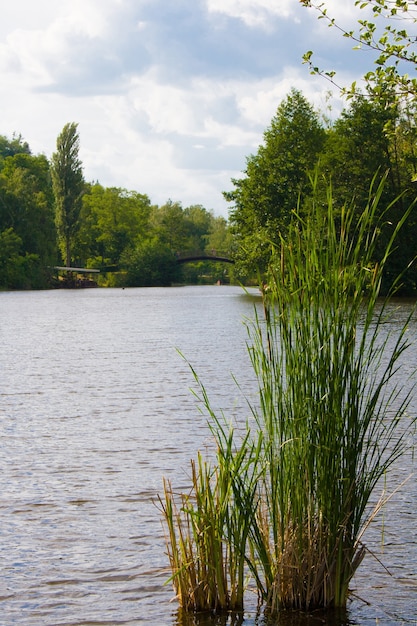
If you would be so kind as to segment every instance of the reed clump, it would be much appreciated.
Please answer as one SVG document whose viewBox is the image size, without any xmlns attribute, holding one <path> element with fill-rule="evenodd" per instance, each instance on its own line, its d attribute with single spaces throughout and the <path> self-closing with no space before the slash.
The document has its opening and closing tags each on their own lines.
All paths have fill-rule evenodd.
<svg viewBox="0 0 417 626">
<path fill-rule="evenodd" d="M 199 456 L 197 464 L 192 463 L 192 490 L 176 504 L 170 484 L 166 482 L 163 512 L 168 531 L 167 542 L 174 583 L 181 607 L 192 610 L 242 609 L 246 571 L 255 582 L 261 602 L 272 615 L 285 608 L 308 609 L 346 606 L 351 579 L 366 553 L 361 537 L 374 512 L 369 506 L 375 486 L 404 451 L 414 419 L 407 416 L 408 394 L 403 395 L 395 379 L 403 352 L 408 348 L 407 319 L 394 338 L 386 335 L 389 296 L 380 299 L 384 267 L 407 215 L 395 226 L 378 265 L 373 262 L 385 216 L 379 214 L 379 200 L 384 186 L 371 186 L 368 205 L 358 219 L 353 207 L 345 207 L 336 213 L 329 186 L 326 207 L 317 200 L 295 212 L 289 231 L 276 253 L 263 299 L 263 313 L 248 323 L 248 349 L 258 388 L 257 404 L 249 403 L 251 415 L 243 435 L 239 435 L 213 412 L 203 385 L 195 375 L 217 445 L 216 465 L 211 469 Z M 312 181 L 318 197 L 318 178 Z M 391 295 L 399 284 L 393 283 Z"/>
<path fill-rule="evenodd" d="M 170 481 L 164 480 L 164 494 L 160 501 L 166 525 L 168 554 L 172 573 L 172 580 L 178 601 L 182 608 L 189 611 L 218 613 L 242 610 L 245 585 L 245 553 L 249 528 L 249 520 L 244 518 L 245 511 L 233 504 L 233 490 L 239 481 L 237 477 L 245 473 L 244 467 L 246 454 L 243 446 L 235 455 L 230 447 L 218 451 L 217 464 L 213 467 L 198 454 L 197 462 L 191 460 L 191 488 L 189 493 L 174 494 Z M 231 445 L 233 438 L 231 430 L 229 441 Z"/>
</svg>

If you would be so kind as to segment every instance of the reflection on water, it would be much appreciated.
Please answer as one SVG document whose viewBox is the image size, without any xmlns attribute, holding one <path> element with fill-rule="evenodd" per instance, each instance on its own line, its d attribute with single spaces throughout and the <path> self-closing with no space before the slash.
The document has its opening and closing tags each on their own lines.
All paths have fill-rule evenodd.
<svg viewBox="0 0 417 626">
<path fill-rule="evenodd" d="M 175 617 L 175 626 L 242 626 L 245 620 L 243 613 L 228 613 L 217 615 L 207 614 L 203 613 L 191 614 L 179 609 L 178 610 Z"/>
<path fill-rule="evenodd" d="M 220 407 L 230 416 L 247 416 L 246 403 L 231 376 L 233 372 L 246 394 L 253 394 L 254 388 L 245 345 L 247 335 L 242 319 L 252 314 L 253 300 L 234 287 L 196 287 L 186 288 L 0 293 L 0 519 L 0 624 L 6 626 L 138 624 L 165 626 L 263 626 L 271 623 L 250 602 L 244 615 L 216 617 L 180 615 L 170 585 L 164 585 L 169 575 L 159 511 L 155 503 L 164 475 L 171 479 L 176 488 L 183 489 L 189 484 L 189 458 L 194 458 L 198 449 L 211 449 L 212 439 L 189 388 L 195 384 L 187 364 L 175 349 L 179 348 L 201 377 L 215 406 Z M 411 624 L 417 623 L 417 566 L 416 481 L 414 477 L 395 496 L 368 531 L 364 540 L 377 558 L 368 555 L 354 580 L 355 593 L 346 616 L 286 613 L 272 623 L 284 626 Z M 396 466 L 392 484 L 399 484 L 415 467 L 410 455 Z M 410 372 L 417 362 L 416 350 L 409 352 L 402 371 Z M 407 310 L 401 304 L 398 315 Z"/>
<path fill-rule="evenodd" d="M 355 623 L 349 619 L 347 611 L 343 610 L 328 610 L 324 612 L 320 610 L 307 613 L 300 611 L 283 611 L 277 616 L 273 617 L 269 617 L 260 611 L 256 612 L 252 620 L 247 613 L 236 613 L 219 615 L 201 614 L 191 615 L 178 609 L 176 616 L 175 626 L 241 626 L 244 624 L 250 623 L 256 626 L 322 626 L 325 624 L 335 626 L 354 626 Z"/>
</svg>

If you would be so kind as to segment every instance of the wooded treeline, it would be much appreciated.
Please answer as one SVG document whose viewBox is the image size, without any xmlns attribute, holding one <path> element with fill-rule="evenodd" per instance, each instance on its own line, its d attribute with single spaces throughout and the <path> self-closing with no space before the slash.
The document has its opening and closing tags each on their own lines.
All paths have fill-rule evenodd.
<svg viewBox="0 0 417 626">
<path fill-rule="evenodd" d="M 398 221 L 416 197 L 417 184 L 416 105 L 414 99 L 400 103 L 392 94 L 376 97 L 356 96 L 333 124 L 329 124 L 323 115 L 316 111 L 299 91 L 293 90 L 279 107 L 269 127 L 264 134 L 264 141 L 256 154 L 248 157 L 244 177 L 233 180 L 234 189 L 224 194 L 231 205 L 230 222 L 234 245 L 237 272 L 243 277 L 252 275 L 257 271 L 266 272 L 273 248 L 286 233 L 293 211 L 308 212 L 312 196 L 314 178 L 318 178 L 317 184 L 322 187 L 323 207 L 327 207 L 327 195 L 331 191 L 336 211 L 341 212 L 344 205 L 353 205 L 359 218 L 380 181 L 388 173 L 376 220 L 383 216 L 383 232 L 373 263 L 377 264 Z M 387 263 L 384 278 L 387 285 L 411 263 L 417 253 L 417 208 L 414 208 Z M 401 293 L 415 294 L 417 281 L 416 266 L 413 262 L 403 278 Z"/>
<path fill-rule="evenodd" d="M 314 175 L 323 183 L 323 207 L 326 207 L 330 182 L 336 209 L 340 211 L 345 204 L 353 204 L 359 217 L 369 199 L 371 182 L 375 178 L 375 186 L 388 173 L 380 208 L 384 215 L 381 251 L 401 216 L 416 197 L 417 163 L 417 111 L 412 99 L 405 105 L 388 93 L 377 98 L 357 95 L 336 120 L 331 123 L 324 113 L 316 111 L 299 90 L 292 90 L 278 108 L 256 154 L 249 156 L 242 177 L 231 180 L 234 190 L 223 192 L 231 207 L 228 222 L 200 205 L 185 207 L 170 200 L 162 206 L 153 205 L 149 196 L 137 192 L 83 181 L 74 198 L 77 207 L 68 209 L 72 221 L 63 223 L 58 179 L 60 150 L 75 150 L 75 177 L 80 185 L 81 164 L 77 159 L 77 126 L 69 123 L 58 138 L 57 149 L 50 162 L 44 155 L 33 155 L 27 143 L 19 136 L 8 138 L 0 135 L 0 287 L 4 289 L 44 288 L 51 286 L 52 267 L 63 264 L 118 271 L 100 274 L 102 285 L 127 286 L 168 285 L 177 282 L 215 282 L 231 275 L 232 279 L 248 283 L 265 277 L 274 246 L 285 233 L 294 210 L 308 211 Z M 388 260 L 385 278 L 387 283 L 411 262 L 417 251 L 417 210 L 413 210 L 401 235 L 399 244 Z M 206 262 L 179 266 L 176 255 L 198 252 L 232 257 L 236 263 L 234 267 Z M 413 263 L 404 276 L 402 293 L 410 295 L 416 293 L 417 278 L 416 267 Z M 378 250 L 373 262 L 378 263 Z"/>
<path fill-rule="evenodd" d="M 177 255 L 197 252 L 226 255 L 230 248 L 227 221 L 198 205 L 183 208 L 180 202 L 169 201 L 161 206 L 153 205 L 148 195 L 113 187 L 107 188 L 97 183 L 83 183 L 79 209 L 73 212 L 70 227 L 62 221 L 62 214 L 57 207 L 57 192 L 54 188 L 54 166 L 59 160 L 56 153 L 50 163 L 44 155 L 33 155 L 28 144 L 18 135 L 10 139 L 0 135 L 0 289 L 39 289 L 53 286 L 56 273 L 52 268 L 58 265 L 106 269 L 98 278 L 100 284 L 114 286 L 151 286 L 169 285 L 175 282 L 197 283 L 224 280 L 225 264 L 201 261 L 188 266 L 177 264 Z M 70 230 L 71 257 L 67 259 L 65 233 Z M 73 130 L 75 125 L 67 125 L 66 129 Z"/>
</svg>

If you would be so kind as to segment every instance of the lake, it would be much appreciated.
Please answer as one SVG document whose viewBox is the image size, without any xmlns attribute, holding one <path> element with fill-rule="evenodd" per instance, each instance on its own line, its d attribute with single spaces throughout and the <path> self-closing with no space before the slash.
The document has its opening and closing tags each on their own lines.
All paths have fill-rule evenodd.
<svg viewBox="0 0 417 626">
<path fill-rule="evenodd" d="M 228 415 L 246 417 L 247 408 L 232 373 L 250 397 L 255 388 L 246 348 L 247 333 L 243 320 L 252 316 L 257 297 L 237 287 L 215 286 L 142 289 L 98 289 L 0 293 L 0 446 L 0 624 L 26 626 L 136 625 L 177 626 L 184 623 L 178 616 L 171 585 L 164 585 L 169 575 L 157 495 L 162 492 L 162 476 L 170 478 L 177 489 L 186 488 L 189 478 L 189 461 L 200 450 L 211 450 L 212 438 L 191 389 L 195 384 L 186 358 L 199 374 L 214 404 Z M 368 530 L 364 540 L 374 556 L 367 555 L 352 584 L 355 594 L 349 604 L 348 623 L 361 626 L 417 624 L 417 480 L 413 476 L 398 492 Z M 416 469 L 411 453 L 396 465 L 390 484 L 398 485 Z M 417 351 L 413 347 L 404 359 L 400 375 L 404 381 L 417 364 Z M 243 620 L 247 626 L 263 623 L 256 617 L 255 608 L 249 605 Z M 390 329 L 407 314 L 410 304 L 400 303 Z M 296 625 L 334 624 L 315 615 Z M 228 623 L 195 618 L 186 623 L 204 625 Z M 413 415 L 417 409 L 417 393 L 410 406 Z M 409 333 L 415 338 L 417 326 L 413 321 Z"/>
</svg>

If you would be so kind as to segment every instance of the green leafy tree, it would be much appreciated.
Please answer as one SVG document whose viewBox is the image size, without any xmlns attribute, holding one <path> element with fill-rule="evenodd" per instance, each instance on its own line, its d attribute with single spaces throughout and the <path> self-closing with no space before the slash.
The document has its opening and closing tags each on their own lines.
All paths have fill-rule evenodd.
<svg viewBox="0 0 417 626">
<path fill-rule="evenodd" d="M 24 141 L 21 135 L 13 135 L 11 140 L 6 137 L 7 136 L 0 135 L 0 169 L 2 166 L 2 164 L 7 157 L 13 156 L 16 154 L 25 154 L 30 155 L 31 153 L 30 148 L 28 143 Z"/>
<path fill-rule="evenodd" d="M 231 257 L 233 254 L 233 241 L 229 225 L 226 219 L 221 216 L 212 216 L 212 218 L 206 240 L 206 249 L 209 253 L 212 252 L 221 256 Z"/>
<path fill-rule="evenodd" d="M 8 245 L 3 248 L 3 263 L 4 265 L 6 250 L 12 250 L 9 261 L 12 266 L 19 265 L 18 272 L 9 272 L 9 276 L 14 275 L 17 281 L 14 285 L 9 279 L 9 287 L 41 288 L 47 286 L 50 272 L 47 268 L 56 263 L 57 253 L 53 208 L 53 198 L 49 173 L 49 163 L 44 155 L 35 156 L 23 151 L 6 158 L 0 171 L 0 232 L 4 232 L 7 242 L 13 233 L 13 246 Z"/>
<path fill-rule="evenodd" d="M 384 204 L 397 193 L 401 193 L 401 197 L 393 203 L 385 223 L 386 237 L 393 230 L 415 197 L 414 182 L 416 178 L 416 111 L 417 79 L 414 74 L 417 67 L 417 40 L 415 34 L 415 25 L 417 21 L 417 3 L 404 0 L 354 0 L 358 11 L 357 28 L 348 30 L 333 15 L 331 4 L 312 0 L 300 0 L 301 4 L 317 11 L 319 19 L 327 21 L 329 27 L 336 28 L 342 36 L 351 40 L 355 49 L 366 49 L 372 52 L 373 65 L 365 70 L 363 95 L 355 82 L 350 86 L 338 85 L 336 73 L 333 69 L 326 70 L 313 63 L 313 51 L 308 51 L 304 56 L 304 60 L 310 67 L 311 73 L 323 76 L 329 80 L 347 97 L 359 101 L 353 106 L 365 110 L 364 97 L 372 102 L 378 118 L 370 122 L 373 126 L 380 125 L 380 140 L 374 132 L 375 154 L 378 146 L 384 145 L 379 157 L 379 175 L 386 166 L 389 170 L 389 178 L 384 193 Z M 406 227 L 401 233 L 397 247 L 386 266 L 385 275 L 389 283 L 389 274 L 396 275 L 406 267 L 415 254 L 415 235 L 417 220 L 414 210 L 409 216 Z M 410 267 L 405 277 L 405 290 L 415 290 L 417 286 L 417 268 Z M 370 183 L 377 170 L 371 173 L 369 167 L 363 171 L 361 188 L 366 174 Z M 363 155 L 359 154 L 355 164 L 358 169 L 364 164 Z M 363 126 L 363 138 L 369 136 Z M 352 188 L 358 197 L 357 187 Z M 380 123 L 385 115 L 385 125 Z M 346 170 L 352 169 L 349 162 Z M 365 141 L 365 152 L 369 151 Z M 382 245 L 387 241 L 382 237 Z"/>
<path fill-rule="evenodd" d="M 174 202 L 170 200 L 160 207 L 154 207 L 152 212 L 150 221 L 154 234 L 160 241 L 168 246 L 171 251 L 177 254 L 189 249 L 189 231 L 184 210 L 180 202 Z"/>
<path fill-rule="evenodd" d="M 248 158 L 244 177 L 232 180 L 235 190 L 224 193 L 225 199 L 234 204 L 230 214 L 230 220 L 237 248 L 235 256 L 242 276 L 266 269 L 270 254 L 270 242 L 277 242 L 280 232 L 285 232 L 292 212 L 297 206 L 299 195 L 309 192 L 308 172 L 314 167 L 325 142 L 326 133 L 321 124 L 318 116 L 301 92 L 293 89 L 279 107 L 269 127 L 264 134 L 264 142 L 259 148 L 257 154 Z"/>
<path fill-rule="evenodd" d="M 185 231 L 187 235 L 186 249 L 192 251 L 199 251 L 204 252 L 206 248 L 208 234 L 210 231 L 213 215 L 200 205 L 191 205 L 190 207 L 186 207 L 183 212 L 185 224 Z"/>
<path fill-rule="evenodd" d="M 3 210 L 6 209 L 6 221 L 8 226 L 12 226 L 17 233 L 21 237 L 23 246 L 26 251 L 39 255 L 46 263 L 56 259 L 56 241 L 53 211 L 53 197 L 49 172 L 49 163 L 44 155 L 35 156 L 23 153 L 18 153 L 6 159 L 3 168 L 0 173 L 3 193 Z"/>
<path fill-rule="evenodd" d="M 124 267 L 126 271 L 124 285 L 131 287 L 142 287 L 169 286 L 174 282 L 178 281 L 181 275 L 181 271 L 175 255 L 167 244 L 155 237 L 139 242 L 134 249 L 128 250 L 122 256 L 121 263 Z"/>
<path fill-rule="evenodd" d="M 376 177 L 378 182 L 386 178 L 379 204 L 379 209 L 385 216 L 374 261 L 378 263 L 393 231 L 414 199 L 415 192 L 413 180 L 415 168 L 414 146 L 415 124 L 410 118 L 404 117 L 401 107 L 389 106 L 378 100 L 357 96 L 352 100 L 349 108 L 344 111 L 329 132 L 326 148 L 322 157 L 322 165 L 333 185 L 333 194 L 336 206 L 340 207 L 346 204 L 354 204 L 359 218 L 369 200 L 369 182 Z M 416 209 L 409 213 L 406 228 L 402 230 L 398 237 L 398 246 L 392 252 L 386 264 L 384 275 L 388 282 L 404 270 L 415 255 L 415 235 L 417 223 Z M 404 289 L 415 289 L 414 270 L 408 270 Z"/>
<path fill-rule="evenodd" d="M 81 260 L 89 266 L 118 265 L 121 257 L 126 249 L 134 247 L 142 239 L 148 236 L 151 205 L 148 196 L 116 187 L 106 188 L 97 183 L 88 187 L 83 199 L 82 208 L 80 215 L 80 226 L 74 249 Z"/>
<path fill-rule="evenodd" d="M 26 287 L 26 266 L 28 259 L 22 253 L 22 242 L 19 236 L 14 232 L 13 228 L 9 228 L 0 232 L 0 287 L 3 289 L 20 289 Z"/>
<path fill-rule="evenodd" d="M 80 225 L 79 219 L 82 203 L 82 198 L 85 187 L 81 162 L 79 158 L 80 141 L 76 123 L 67 123 L 57 139 L 57 150 L 52 156 L 51 171 L 55 203 L 55 217 L 60 247 L 66 265 L 71 267 L 71 248 L 76 234 Z"/>
<path fill-rule="evenodd" d="M 339 206 L 353 199 L 359 211 L 362 211 L 369 198 L 369 182 L 378 171 L 381 179 L 391 167 L 393 154 L 389 140 L 385 132 L 386 125 L 393 120 L 391 110 L 386 108 L 376 101 L 371 101 L 365 98 L 355 98 L 349 108 L 345 109 L 329 131 L 325 149 L 321 158 L 322 167 L 332 179 L 334 196 Z M 385 195 L 392 198 L 400 190 L 396 180 L 392 176 L 390 185 L 385 186 Z"/>
</svg>

